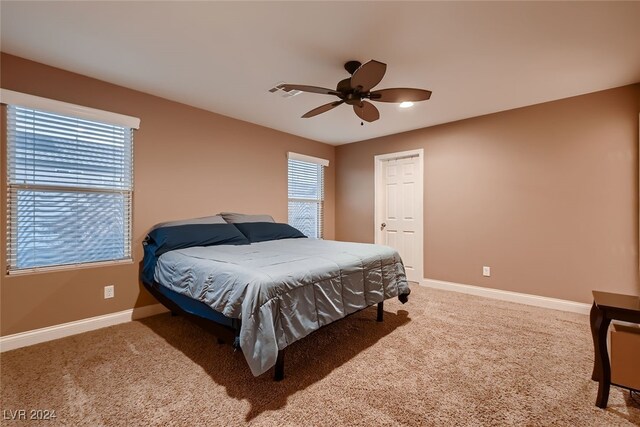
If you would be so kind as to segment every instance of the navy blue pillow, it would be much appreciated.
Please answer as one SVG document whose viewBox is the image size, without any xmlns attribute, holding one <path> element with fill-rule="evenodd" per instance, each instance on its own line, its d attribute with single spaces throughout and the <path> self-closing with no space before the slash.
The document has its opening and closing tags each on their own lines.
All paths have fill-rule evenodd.
<svg viewBox="0 0 640 427">
<path fill-rule="evenodd" d="M 142 278 L 150 284 L 153 280 L 153 276 L 157 259 L 161 255 L 172 250 L 200 246 L 227 245 L 245 245 L 250 243 L 244 235 L 232 224 L 188 224 L 182 225 L 157 228 L 148 233 L 147 239 L 144 243 L 144 254 Z"/>
<path fill-rule="evenodd" d="M 155 255 L 159 256 L 166 252 L 173 250 L 197 246 L 230 245 L 249 244 L 249 241 L 231 224 L 190 224 L 158 228 L 150 232 L 148 242 L 155 241 Z"/>
<path fill-rule="evenodd" d="M 287 224 L 266 222 L 254 222 L 250 223 L 234 223 L 233 225 L 239 229 L 242 233 L 251 243 L 255 243 L 264 241 L 294 238 L 307 238 L 304 234 L 295 228 Z"/>
</svg>

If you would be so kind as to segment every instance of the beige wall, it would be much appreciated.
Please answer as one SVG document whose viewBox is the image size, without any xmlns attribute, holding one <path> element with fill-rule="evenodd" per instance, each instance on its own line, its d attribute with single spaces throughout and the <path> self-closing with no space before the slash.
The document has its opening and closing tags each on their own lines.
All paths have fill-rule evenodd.
<svg viewBox="0 0 640 427">
<path fill-rule="evenodd" d="M 286 221 L 286 151 L 295 151 L 328 159 L 332 162 L 326 173 L 326 237 L 368 242 L 373 241 L 373 155 L 418 148 L 425 148 L 425 277 L 585 302 L 589 302 L 591 288 L 639 294 L 637 267 L 638 253 L 638 114 L 640 110 L 640 84 L 337 147 L 322 144 L 4 54 L 1 55 L 0 86 L 9 89 L 139 117 L 142 125 L 135 135 L 134 264 L 14 276 L 0 275 L 1 335 L 9 334 L 155 303 L 138 283 L 139 262 L 142 257 L 141 241 L 148 227 L 159 221 L 205 215 L 225 210 L 273 214 L 278 221 Z M 0 268 L 5 272 L 5 220 L 0 219 Z M 116 284 L 116 299 L 102 299 L 103 285 Z M 6 185 L 3 177 L 0 210 L 5 213 Z M 481 277 L 482 264 L 492 266 L 491 278 Z M 2 140 L 2 178 L 4 174 L 6 149 Z"/>
<path fill-rule="evenodd" d="M 1 251 L 1 334 L 4 335 L 156 303 L 141 287 L 138 280 L 139 266 L 142 256 L 141 242 L 147 229 L 155 223 L 168 220 L 208 215 L 223 211 L 272 214 L 278 221 L 287 222 L 287 150 L 329 159 L 331 163 L 326 172 L 326 199 L 325 236 L 334 238 L 334 147 L 244 122 L 8 55 L 2 53 L 0 83 L 3 88 L 134 116 L 141 118 L 141 126 L 134 136 L 134 176 L 133 264 L 14 276 L 5 276 L 5 219 L 0 219 L 2 240 Z M 5 168 L 6 143 L 2 140 L 2 201 L 1 212 L 5 212 L 6 200 Z M 115 284 L 115 299 L 103 300 L 103 287 L 108 284 Z"/>
<path fill-rule="evenodd" d="M 638 116 L 640 110 L 640 84 L 624 87 L 342 146 L 336 149 L 336 235 L 339 240 L 373 242 L 374 155 L 419 148 L 425 149 L 424 182 L 424 269 L 426 278 L 436 279 L 590 303 L 592 289 L 640 295 L 638 279 Z M 492 277 L 482 277 L 482 265 L 492 266 Z"/>
</svg>

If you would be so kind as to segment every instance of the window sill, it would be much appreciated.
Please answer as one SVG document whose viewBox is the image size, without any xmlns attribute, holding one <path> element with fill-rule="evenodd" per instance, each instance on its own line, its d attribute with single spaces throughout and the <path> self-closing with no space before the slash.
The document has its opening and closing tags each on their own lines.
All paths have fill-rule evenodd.
<svg viewBox="0 0 640 427">
<path fill-rule="evenodd" d="M 65 271 L 100 267 L 133 264 L 133 258 L 126 258 L 128 259 L 92 262 L 52 266 L 28 268 L 16 270 L 7 270 L 7 276 L 14 276 L 43 273 L 49 273 L 59 271 Z"/>
</svg>

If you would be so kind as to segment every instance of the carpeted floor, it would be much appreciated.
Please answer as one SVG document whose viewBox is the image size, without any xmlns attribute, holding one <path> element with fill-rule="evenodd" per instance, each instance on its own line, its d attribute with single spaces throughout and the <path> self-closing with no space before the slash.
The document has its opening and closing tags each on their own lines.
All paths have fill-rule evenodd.
<svg viewBox="0 0 640 427">
<path fill-rule="evenodd" d="M 640 425 L 640 407 L 630 400 L 628 391 L 612 387 L 608 410 L 594 407 L 597 385 L 590 380 L 593 356 L 587 316 L 566 313 L 414 286 L 410 301 L 404 307 L 395 300 L 385 303 L 385 323 L 375 322 L 375 306 L 327 327 L 288 347 L 285 381 L 274 383 L 270 373 L 254 379 L 242 355 L 227 344 L 218 344 L 213 334 L 181 317 L 162 315 L 1 354 L 1 408 L 6 419 L 8 410 L 27 409 L 56 410 L 56 419 L 38 425 L 198 426 L 269 425 L 324 426 L 376 425 L 449 426 L 541 425 L 574 426 Z M 24 425 L 28 422 L 2 420 L 3 425 Z"/>
</svg>

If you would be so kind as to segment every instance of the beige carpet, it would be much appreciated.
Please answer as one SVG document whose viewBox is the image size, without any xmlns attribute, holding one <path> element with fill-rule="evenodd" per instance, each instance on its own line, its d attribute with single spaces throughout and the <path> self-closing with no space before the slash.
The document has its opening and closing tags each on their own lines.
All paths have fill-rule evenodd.
<svg viewBox="0 0 640 427">
<path fill-rule="evenodd" d="M 288 348 L 285 380 L 276 384 L 269 374 L 253 378 L 241 354 L 217 342 L 214 335 L 180 317 L 158 316 L 5 353 L 1 357 L 1 409 L 5 411 L 20 409 L 47 409 L 56 411 L 56 422 L 38 422 L 39 425 L 206 426 L 255 425 L 343 426 L 409 425 L 444 426 L 544 425 L 573 426 L 640 425 L 640 407 L 630 400 L 628 391 L 613 387 L 607 411 L 594 407 L 597 385 L 590 380 L 593 356 L 587 316 L 566 313 L 414 286 L 409 304 L 402 306 L 397 301 L 387 302 L 384 324 L 375 322 L 375 307 L 324 328 Z M 27 425 L 26 421 L 2 421 L 4 425 Z"/>
</svg>

